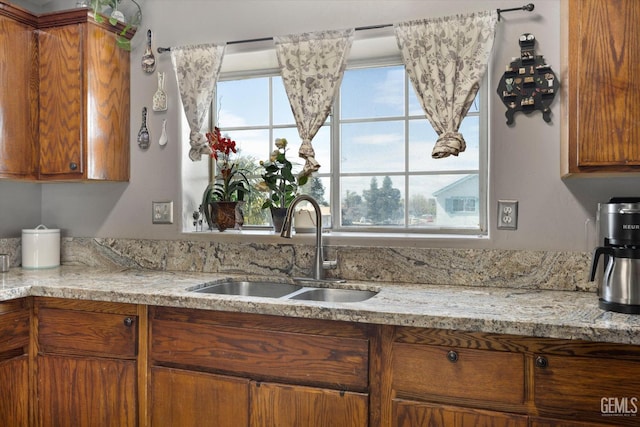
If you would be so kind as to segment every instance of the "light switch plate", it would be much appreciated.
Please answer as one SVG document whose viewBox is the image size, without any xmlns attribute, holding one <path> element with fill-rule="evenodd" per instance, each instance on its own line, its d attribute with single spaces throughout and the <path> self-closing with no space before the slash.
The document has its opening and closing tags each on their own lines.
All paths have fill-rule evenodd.
<svg viewBox="0 0 640 427">
<path fill-rule="evenodd" d="M 173 201 L 167 201 L 165 202 L 152 202 L 152 224 L 173 224 Z"/>
<path fill-rule="evenodd" d="M 498 200 L 498 222 L 497 229 L 513 230 L 517 230 L 518 210 L 518 201 L 512 200 Z"/>
</svg>

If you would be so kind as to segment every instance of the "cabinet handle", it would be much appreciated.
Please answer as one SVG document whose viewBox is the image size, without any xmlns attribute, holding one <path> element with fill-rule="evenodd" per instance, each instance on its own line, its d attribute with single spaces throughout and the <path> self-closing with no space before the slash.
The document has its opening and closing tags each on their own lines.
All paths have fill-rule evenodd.
<svg viewBox="0 0 640 427">
<path fill-rule="evenodd" d="M 535 360 L 535 366 L 539 368 L 543 369 L 548 367 L 548 360 L 547 358 L 542 356 L 538 356 Z"/>
<path fill-rule="evenodd" d="M 71 162 L 69 165 L 70 169 L 74 171 L 77 170 L 78 166 L 78 164 L 74 162 Z"/>
<path fill-rule="evenodd" d="M 126 317 L 123 322 L 126 327 L 130 327 L 132 326 L 134 322 L 132 318 L 130 317 Z"/>
<path fill-rule="evenodd" d="M 455 363 L 458 361 L 459 357 L 457 352 L 452 350 L 447 353 L 447 358 L 450 362 Z"/>
</svg>

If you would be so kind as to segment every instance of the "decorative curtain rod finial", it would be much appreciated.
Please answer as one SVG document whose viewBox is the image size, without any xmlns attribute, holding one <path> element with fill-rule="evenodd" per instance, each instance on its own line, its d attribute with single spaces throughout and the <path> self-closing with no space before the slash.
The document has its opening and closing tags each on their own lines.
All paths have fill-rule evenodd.
<svg viewBox="0 0 640 427">
<path fill-rule="evenodd" d="M 534 10 L 535 6 L 533 3 L 530 3 L 517 8 L 501 9 L 497 9 L 498 17 L 499 21 L 501 17 L 501 13 L 505 12 L 518 11 L 528 11 L 530 12 Z"/>
</svg>

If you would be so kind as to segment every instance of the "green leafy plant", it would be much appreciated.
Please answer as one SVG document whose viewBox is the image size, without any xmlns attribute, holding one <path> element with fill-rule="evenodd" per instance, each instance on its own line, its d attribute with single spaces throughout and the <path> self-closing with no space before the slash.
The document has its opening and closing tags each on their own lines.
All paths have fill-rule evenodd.
<svg viewBox="0 0 640 427">
<path fill-rule="evenodd" d="M 264 172 L 261 176 L 263 181 L 258 184 L 258 189 L 262 191 L 269 191 L 270 195 L 262 205 L 262 209 L 271 208 L 288 208 L 291 203 L 297 194 L 299 187 L 305 185 L 308 180 L 308 176 L 302 176 L 296 177 L 293 173 L 293 164 L 286 158 L 287 142 L 286 138 L 278 138 L 275 142 L 276 148 L 272 153 L 268 161 L 261 161 L 260 165 L 264 168 Z"/>
</svg>

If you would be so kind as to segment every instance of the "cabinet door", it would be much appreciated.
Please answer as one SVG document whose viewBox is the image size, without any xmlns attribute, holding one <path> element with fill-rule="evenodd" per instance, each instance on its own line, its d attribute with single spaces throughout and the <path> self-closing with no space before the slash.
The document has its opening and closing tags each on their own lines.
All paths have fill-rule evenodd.
<svg viewBox="0 0 640 427">
<path fill-rule="evenodd" d="M 59 27 L 48 28 L 39 32 L 40 92 L 40 105 L 39 136 L 40 152 L 39 171 L 41 175 L 56 175 L 69 174 L 81 177 L 84 169 L 82 146 L 84 136 L 82 130 L 84 112 L 83 103 L 86 95 L 83 91 L 82 55 L 81 53 L 83 33 L 81 24 L 75 24 Z"/>
<path fill-rule="evenodd" d="M 640 104 L 637 100 L 637 95 L 640 91 L 640 82 L 637 78 L 640 73 L 640 28 L 637 24 L 640 20 L 640 3 L 636 0 L 569 0 L 568 42 L 568 103 L 567 108 L 569 132 L 569 172 L 596 171 L 640 171 Z"/>
<path fill-rule="evenodd" d="M 251 414 L 250 423 L 251 427 L 301 427 L 368 427 L 368 394 L 348 392 L 301 386 L 293 386 L 254 382 L 251 386 Z"/>
<path fill-rule="evenodd" d="M 393 405 L 393 418 L 392 427 L 399 427 L 432 426 L 435 427 L 465 427 L 469 426 L 480 427 L 528 427 L 528 417 L 524 415 L 510 414 L 493 411 L 465 408 L 461 408 L 401 400 L 394 400 Z"/>
<path fill-rule="evenodd" d="M 27 356 L 19 357 L 0 362 L 0 397 L 0 425 L 5 426 L 25 427 L 29 425 L 29 389 L 28 385 L 29 379 L 28 361 Z"/>
<path fill-rule="evenodd" d="M 35 29 L 4 16 L 0 16 L 0 58 L 4 58 L 0 67 L 0 177 L 19 178 L 35 178 L 37 155 L 37 108 L 38 103 L 37 82 L 37 66 Z"/>
<path fill-rule="evenodd" d="M 37 357 L 38 371 L 38 414 L 40 427 L 53 426 L 82 427 L 86 426 L 105 427 L 125 427 L 137 425 L 138 415 L 137 409 L 136 362 L 131 360 L 120 360 L 47 355 Z"/>
<path fill-rule="evenodd" d="M 249 381 L 245 379 L 168 368 L 154 367 L 151 372 L 151 388 L 150 392 L 151 406 L 151 427 L 239 427 L 248 426 L 249 391 Z"/>
<path fill-rule="evenodd" d="M 618 425 L 638 425 L 637 413 L 640 408 L 640 362 L 636 361 L 605 358 L 558 356 L 554 355 L 538 356 L 545 359 L 534 368 L 534 398 L 536 406 L 547 413 L 559 414 L 559 417 L 575 414 L 571 418 L 608 422 L 614 422 Z"/>
<path fill-rule="evenodd" d="M 86 103 L 86 148 L 87 152 L 86 179 L 93 180 L 127 181 L 129 179 L 130 167 L 130 53 L 116 45 L 114 34 L 96 25 L 86 24 L 86 49 L 85 54 L 86 84 L 88 93 Z"/>
<path fill-rule="evenodd" d="M 543 418 L 531 418 L 529 427 L 605 427 L 609 426 L 616 425 L 614 418 L 611 423 L 606 423 L 584 422 L 564 420 L 557 419 Z"/>
</svg>

